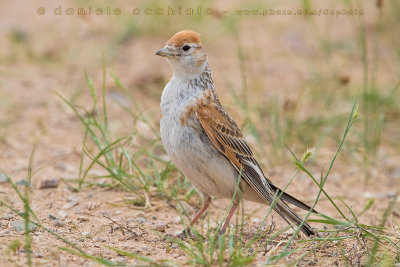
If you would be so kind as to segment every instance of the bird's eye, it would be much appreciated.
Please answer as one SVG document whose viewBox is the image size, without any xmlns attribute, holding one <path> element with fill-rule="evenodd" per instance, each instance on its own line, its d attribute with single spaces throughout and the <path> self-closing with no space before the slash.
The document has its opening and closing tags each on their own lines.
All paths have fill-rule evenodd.
<svg viewBox="0 0 400 267">
<path fill-rule="evenodd" d="M 184 51 L 188 51 L 190 48 L 190 46 L 188 45 L 183 46 L 182 48 Z"/>
</svg>

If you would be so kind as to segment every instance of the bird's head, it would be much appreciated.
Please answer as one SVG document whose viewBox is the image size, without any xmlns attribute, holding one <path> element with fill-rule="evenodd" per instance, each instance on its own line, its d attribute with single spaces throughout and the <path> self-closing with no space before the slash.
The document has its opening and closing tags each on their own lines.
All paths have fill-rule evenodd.
<svg viewBox="0 0 400 267">
<path fill-rule="evenodd" d="M 194 78 L 198 76 L 203 72 L 206 67 L 207 63 L 207 55 L 203 48 L 200 38 L 200 36 L 198 33 L 188 30 L 184 30 L 179 32 L 178 32 L 167 41 L 165 46 L 161 49 L 155 53 L 155 54 L 166 58 L 168 62 L 171 66 L 175 75 L 173 76 L 185 79 L 189 79 Z"/>
</svg>

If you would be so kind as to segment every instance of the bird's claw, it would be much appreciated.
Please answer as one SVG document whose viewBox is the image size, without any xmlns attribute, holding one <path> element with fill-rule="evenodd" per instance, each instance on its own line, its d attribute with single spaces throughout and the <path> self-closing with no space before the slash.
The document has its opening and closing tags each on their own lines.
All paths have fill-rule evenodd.
<svg viewBox="0 0 400 267">
<path fill-rule="evenodd" d="M 185 228 L 182 232 L 177 235 L 174 236 L 170 234 L 167 234 L 166 237 L 168 237 L 177 239 L 186 240 L 188 238 L 192 239 L 193 240 L 198 240 L 200 238 L 201 240 L 205 240 L 203 239 L 205 238 L 200 235 L 199 234 L 195 235 L 191 233 L 190 228 Z M 166 239 L 168 238 L 164 238 Z"/>
</svg>

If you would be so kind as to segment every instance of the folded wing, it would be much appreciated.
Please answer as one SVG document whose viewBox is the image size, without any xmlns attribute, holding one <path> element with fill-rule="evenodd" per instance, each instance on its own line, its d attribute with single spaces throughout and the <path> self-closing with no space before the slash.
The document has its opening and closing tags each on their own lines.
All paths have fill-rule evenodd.
<svg viewBox="0 0 400 267">
<path fill-rule="evenodd" d="M 287 223 L 293 222 L 298 226 L 303 220 L 284 202 L 286 201 L 299 207 L 306 210 L 311 210 L 309 206 L 277 188 L 272 182 L 265 177 L 258 163 L 254 158 L 251 150 L 245 141 L 241 132 L 236 124 L 224 110 L 216 98 L 214 101 L 200 102 L 196 108 L 196 115 L 207 135 L 215 146 L 234 166 L 241 174 L 244 180 L 261 196 L 265 199 L 268 204 L 272 203 L 276 193 L 281 196 L 279 200 L 275 200 L 274 209 Z M 308 236 L 315 234 L 310 225 L 305 222 L 301 230 Z"/>
</svg>

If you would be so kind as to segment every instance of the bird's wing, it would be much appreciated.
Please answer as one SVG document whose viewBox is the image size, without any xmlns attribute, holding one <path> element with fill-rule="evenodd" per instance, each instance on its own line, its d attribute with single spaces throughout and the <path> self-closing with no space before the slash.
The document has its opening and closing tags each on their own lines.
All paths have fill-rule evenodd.
<svg viewBox="0 0 400 267">
<path fill-rule="evenodd" d="M 311 210 L 309 206 L 277 188 L 271 181 L 266 178 L 258 163 L 255 159 L 251 150 L 245 141 L 241 132 L 237 125 L 223 109 L 217 98 L 210 101 L 204 101 L 198 104 L 196 110 L 196 114 L 199 121 L 207 135 L 214 145 L 234 166 L 241 174 L 245 181 L 261 196 L 270 204 L 273 202 L 275 192 L 281 195 L 281 199 L 275 202 L 274 208 L 277 213 L 289 223 L 288 219 L 294 222 L 298 225 L 301 223 L 302 219 L 297 216 L 283 200 L 284 200 L 306 210 Z M 309 225 L 305 223 L 302 230 L 307 235 L 315 234 Z"/>
<path fill-rule="evenodd" d="M 272 190 L 261 169 L 254 158 L 251 150 L 245 141 L 240 130 L 236 124 L 223 109 L 219 104 L 212 101 L 205 104 L 202 104 L 197 107 L 196 112 L 197 117 L 209 138 L 219 151 L 234 165 L 237 170 L 242 172 L 242 176 L 248 184 L 270 203 L 271 203 L 273 199 Z"/>
</svg>

